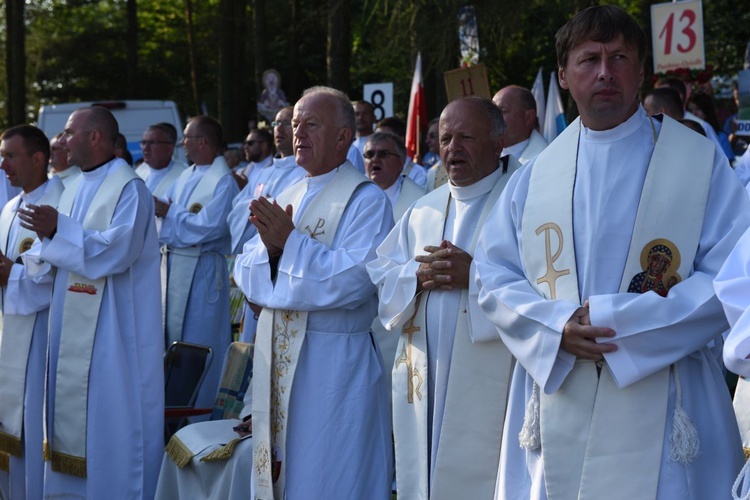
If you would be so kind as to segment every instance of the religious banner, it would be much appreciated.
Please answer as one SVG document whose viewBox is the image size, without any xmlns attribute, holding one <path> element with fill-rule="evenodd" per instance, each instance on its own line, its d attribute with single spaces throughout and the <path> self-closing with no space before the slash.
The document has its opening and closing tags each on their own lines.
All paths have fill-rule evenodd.
<svg viewBox="0 0 750 500">
<path fill-rule="evenodd" d="M 735 133 L 742 136 L 750 136 L 750 69 L 739 72 L 738 77 L 739 105 L 737 120 L 737 129 Z"/>
<path fill-rule="evenodd" d="M 449 102 L 460 98 L 474 95 L 491 99 L 491 95 L 488 82 L 485 65 L 479 64 L 470 67 L 451 70 L 444 73 L 444 78 L 447 96 Z"/>
<path fill-rule="evenodd" d="M 651 5 L 652 48 L 654 63 L 654 73 L 662 73 L 679 68 L 696 69 L 705 69 L 705 58 L 703 28 L 702 7 L 702 0 L 687 0 L 685 1 Z"/>
</svg>

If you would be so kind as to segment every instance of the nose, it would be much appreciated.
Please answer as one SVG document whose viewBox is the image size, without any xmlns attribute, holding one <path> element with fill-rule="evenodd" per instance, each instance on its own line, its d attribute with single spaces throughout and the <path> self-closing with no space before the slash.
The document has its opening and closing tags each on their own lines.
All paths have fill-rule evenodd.
<svg viewBox="0 0 750 500">
<path fill-rule="evenodd" d="M 613 79 L 613 74 L 611 66 L 611 63 L 607 57 L 603 57 L 601 61 L 598 66 L 598 79 L 604 81 L 608 81 Z"/>
</svg>

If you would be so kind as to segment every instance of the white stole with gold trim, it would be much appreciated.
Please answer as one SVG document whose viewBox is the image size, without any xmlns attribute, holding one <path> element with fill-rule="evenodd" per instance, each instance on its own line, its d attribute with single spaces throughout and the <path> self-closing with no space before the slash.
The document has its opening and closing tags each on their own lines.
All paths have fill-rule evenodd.
<svg viewBox="0 0 750 500">
<path fill-rule="evenodd" d="M 183 327 L 188 299 L 196 267 L 201 254 L 202 245 L 195 245 L 190 247 L 182 248 L 169 247 L 168 251 L 172 256 L 167 280 L 166 267 L 167 255 L 162 256 L 162 286 L 166 288 L 164 309 L 166 313 L 166 327 L 167 345 L 182 340 Z M 223 157 L 217 156 L 208 170 L 200 180 L 190 196 L 186 205 L 190 213 L 196 214 L 200 212 L 205 205 L 211 201 L 219 181 L 231 172 Z M 183 171 L 178 180 L 175 192 L 175 199 L 179 199 L 185 184 L 195 169 L 194 165 Z"/>
<path fill-rule="evenodd" d="M 0 377 L 0 450 L 18 456 L 22 456 L 22 442 L 26 372 L 37 314 L 23 315 L 11 315 L 5 314 L 0 301 Z M 21 194 L 4 206 L 0 218 L 0 241 L 3 253 L 6 257 L 15 262 L 18 257 L 30 248 L 37 236 L 34 232 L 19 225 L 14 243 L 9 241 L 11 227 L 16 211 L 21 203 Z M 38 205 L 48 205 L 56 207 L 64 188 L 61 182 L 52 182 L 37 202 Z"/>
<path fill-rule="evenodd" d="M 491 498 L 494 492 L 507 397 L 513 362 L 510 352 L 501 340 L 474 344 L 471 340 L 467 307 L 468 289 L 462 290 L 451 358 L 445 410 L 440 431 L 440 443 L 434 468 L 434 484 L 429 485 L 428 412 L 428 376 L 426 303 L 430 292 L 423 292 L 416 297 L 413 314 L 404 326 L 400 337 L 392 372 L 392 394 L 397 484 L 399 498 L 420 499 Z M 450 201 L 450 190 L 447 184 L 419 199 L 411 211 L 408 242 L 413 254 L 422 254 L 425 246 L 438 244 L 444 237 L 445 224 Z M 475 228 L 470 246 L 464 250 L 473 256 L 479 234 L 488 215 L 512 174 L 520 165 L 515 158 L 507 157 L 508 171 L 502 175 L 488 195 Z M 404 320 L 403 313 L 390 322 L 392 327 Z"/>
<path fill-rule="evenodd" d="M 287 431 L 289 402 L 299 355 L 305 337 L 308 313 L 304 311 L 281 310 L 264 308 L 260 315 L 257 330 L 253 364 L 254 370 L 252 383 L 253 399 L 252 403 L 253 427 L 253 471 L 255 484 L 256 498 L 284 500 L 285 496 L 286 435 Z M 327 246 L 331 246 L 344 211 L 351 197 L 359 185 L 369 181 L 347 161 L 299 217 L 296 227 Z M 296 210 L 304 196 L 307 183 L 299 181 L 277 197 L 277 203 L 282 207 L 291 204 Z"/>
<path fill-rule="evenodd" d="M 67 281 L 62 317 L 62 328 L 56 374 L 48 373 L 48 377 L 56 377 L 52 443 L 50 448 L 45 418 L 45 459 L 51 460 L 52 470 L 80 477 L 86 477 L 86 441 L 89 373 L 99 314 L 105 288 L 109 277 L 92 280 L 70 271 Z M 87 211 L 82 225 L 86 230 L 103 231 L 110 226 L 117 204 L 126 185 L 138 177 L 126 163 L 118 162 L 112 168 L 99 187 Z M 59 212 L 70 215 L 77 190 L 66 190 L 60 199 Z"/>
<path fill-rule="evenodd" d="M 665 368 L 623 389 L 617 387 L 605 362 L 600 374 L 593 362 L 578 360 L 558 391 L 540 396 L 541 444 L 547 495 L 550 500 L 574 498 L 585 499 L 655 498 L 661 460 L 667 409 L 670 367 Z M 688 132 L 682 125 L 665 117 L 652 155 L 641 196 L 628 255 L 619 292 L 652 290 L 665 295 L 670 287 L 689 275 L 698 246 L 712 169 L 714 149 L 708 141 Z M 580 127 L 580 117 L 539 155 L 533 167 L 522 225 L 523 259 L 531 285 L 547 299 L 562 299 L 580 304 L 573 233 L 573 201 Z M 668 260 L 667 271 L 655 277 L 649 273 L 649 261 L 653 258 Z M 618 473 L 617 487 L 613 487 L 611 476 L 613 469 Z"/>
</svg>

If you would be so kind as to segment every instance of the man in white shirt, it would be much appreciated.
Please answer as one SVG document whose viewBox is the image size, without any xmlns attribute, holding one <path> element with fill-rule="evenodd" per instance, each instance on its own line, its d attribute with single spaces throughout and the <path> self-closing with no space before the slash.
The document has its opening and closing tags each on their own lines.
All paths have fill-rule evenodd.
<svg viewBox="0 0 750 500">
<path fill-rule="evenodd" d="M 18 211 L 23 227 L 35 231 L 39 240 L 22 258 L 30 276 L 41 279 L 48 275 L 54 279 L 50 311 L 45 407 L 45 451 L 44 498 L 106 498 L 114 493 L 127 498 L 150 498 L 154 494 L 162 450 L 164 403 L 163 376 L 163 344 L 160 332 L 159 254 L 151 194 L 125 161 L 114 157 L 114 145 L 118 130 L 117 122 L 108 110 L 94 106 L 72 112 L 59 143 L 68 150 L 69 163 L 81 165 L 82 173 L 76 191 L 66 190 L 59 201 L 59 211 L 48 205 L 31 205 Z M 113 432 L 113 418 L 117 418 L 117 432 Z"/>
<path fill-rule="evenodd" d="M 356 126 L 356 137 L 352 145 L 359 150 L 360 154 L 364 153 L 366 143 L 369 137 L 373 132 L 373 126 L 375 122 L 374 107 L 367 101 L 361 100 L 363 101 L 354 101 L 353 106 L 355 114 Z"/>
<path fill-rule="evenodd" d="M 478 338 L 489 339 L 494 329 L 482 313 L 469 315 L 467 305 L 477 299 L 467 294 L 476 238 L 487 216 L 509 178 L 521 165 L 512 157 L 499 157 L 503 147 L 503 116 L 490 100 L 473 97 L 452 101 L 441 114 L 439 128 L 442 160 L 451 181 L 416 201 L 408 210 L 378 249 L 378 259 L 368 264 L 368 271 L 379 292 L 379 319 L 393 337 L 400 337 L 395 357 L 391 356 L 396 472 L 399 498 L 490 498 L 494 491 L 507 394 L 512 367 L 512 356 L 499 339 L 474 344 Z"/>
<path fill-rule="evenodd" d="M 491 214 L 478 242 L 474 287 L 479 293 L 479 304 L 517 360 L 508 406 L 496 495 L 502 499 L 633 498 L 725 498 L 743 461 L 742 448 L 724 379 L 710 346 L 728 327 L 710 282 L 750 220 L 745 192 L 728 167 L 726 157 L 711 142 L 666 116 L 662 122 L 648 116 L 636 99 L 645 74 L 646 36 L 633 18 L 616 6 L 593 6 L 577 14 L 556 33 L 560 85 L 571 92 L 581 116 L 512 179 Z"/>
<path fill-rule="evenodd" d="M 54 175 L 61 180 L 64 187 L 70 186 L 80 174 L 81 170 L 79 166 L 69 164 L 67 158 L 67 151 L 59 144 L 59 140 L 63 133 L 59 133 L 50 140 L 50 157 L 49 162 L 50 170 L 48 175 L 51 179 Z"/>
<path fill-rule="evenodd" d="M 0 407 L 0 456 L 5 456 L 5 466 L 0 466 L 0 477 L 10 472 L 9 490 L 4 489 L 0 478 L 0 492 L 11 498 L 42 498 L 42 483 L 39 479 L 44 473 L 42 454 L 43 424 L 42 416 L 46 354 L 48 317 L 52 281 L 35 282 L 27 277 L 20 255 L 30 248 L 37 235 L 19 226 L 21 221 L 16 215 L 17 209 L 40 204 L 56 206 L 63 189 L 62 183 L 57 179 L 48 180 L 46 175 L 49 156 L 49 141 L 40 129 L 25 124 L 6 130 L 0 139 L 1 168 L 13 186 L 20 187 L 22 192 L 6 204 L 0 216 L 0 337 L 2 344 L 0 351 L 0 391 L 3 403 Z"/>
<path fill-rule="evenodd" d="M 538 123 L 536 113 L 536 101 L 533 95 L 529 90 L 519 86 L 512 85 L 505 87 L 497 92 L 493 98 L 493 102 L 497 105 L 503 115 L 506 126 L 506 130 L 504 134 L 504 145 L 503 156 L 510 154 L 517 158 L 521 164 L 525 164 L 535 157 L 547 146 L 547 142 L 536 129 Z"/>
<path fill-rule="evenodd" d="M 237 173 L 233 174 L 241 191 L 248 184 L 257 185 L 256 179 L 264 175 L 263 171 L 269 168 L 272 162 L 275 152 L 273 135 L 268 129 L 255 129 L 249 133 L 243 146 L 245 157 L 248 164 Z"/>
<path fill-rule="evenodd" d="M 224 159 L 218 152 L 222 142 L 222 125 L 212 117 L 198 116 L 189 121 L 183 133 L 183 146 L 192 165 L 184 171 L 166 193 L 165 200 L 154 198 L 156 216 L 161 219 L 159 234 L 160 243 L 167 246 L 168 263 L 166 271 L 166 335 L 168 344 L 179 340 L 211 346 L 216 356 L 222 356 L 231 342 L 228 271 L 225 256 L 230 250 L 230 236 L 226 219 L 238 190 Z M 201 386 L 195 405 L 205 407 L 212 407 L 219 385 L 221 367 L 219 363 L 213 363 Z"/>
<path fill-rule="evenodd" d="M 365 263 L 375 257 L 375 249 L 393 225 L 385 194 L 363 176 L 345 159 L 354 136 L 354 110 L 345 94 L 325 86 L 308 89 L 295 105 L 293 120 L 295 159 L 309 174 L 272 203 L 264 197 L 251 201 L 252 221 L 259 234 L 249 241 L 235 264 L 235 280 L 251 302 L 262 306 L 255 342 L 252 406 L 255 488 L 258 498 L 333 498 L 386 499 L 390 493 L 391 432 L 382 360 L 369 328 L 378 306 L 374 288 L 368 281 Z"/>
<path fill-rule="evenodd" d="M 155 197 L 163 198 L 166 192 L 183 172 L 186 167 L 182 162 L 173 159 L 174 151 L 177 139 L 177 132 L 173 125 L 166 123 L 156 123 L 147 128 L 140 143 L 144 161 L 135 171 L 145 181 L 146 185 Z"/>
</svg>

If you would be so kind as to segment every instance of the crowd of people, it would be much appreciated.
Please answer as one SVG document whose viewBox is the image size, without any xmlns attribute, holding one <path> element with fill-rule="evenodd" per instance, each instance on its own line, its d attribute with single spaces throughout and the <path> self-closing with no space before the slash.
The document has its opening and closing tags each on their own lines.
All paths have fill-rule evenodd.
<svg viewBox="0 0 750 500">
<path fill-rule="evenodd" d="M 500 89 L 493 98 L 467 97 L 450 102 L 425 130 L 426 152 L 416 161 L 406 154 L 404 122 L 391 117 L 376 123 L 372 105 L 328 87 L 311 87 L 292 105 L 279 109 L 269 129 L 251 129 L 241 149 L 224 151 L 221 123 L 206 115 L 189 119 L 181 138 L 190 166 L 174 160 L 178 131 L 167 123 L 143 124 L 143 163 L 134 169 L 118 155 L 118 123 L 108 109 L 79 108 L 51 141 L 33 125 L 13 126 L 0 136 L 2 178 L 0 229 L 0 498 L 136 498 L 389 499 L 394 491 L 402 499 L 600 499 L 748 498 L 750 471 L 742 468 L 750 447 L 750 387 L 741 379 L 733 407 L 725 370 L 750 377 L 750 200 L 743 184 L 743 155 L 731 169 L 737 140 L 721 128 L 710 95 L 690 94 L 682 80 L 663 79 L 640 101 L 647 39 L 636 21 L 619 7 L 595 6 L 577 13 L 556 35 L 559 82 L 576 103 L 580 116 L 549 145 L 539 133 L 533 94 L 516 84 Z M 210 346 L 220 357 L 231 344 L 230 281 L 244 295 L 239 341 L 254 345 L 251 374 L 239 419 L 189 423 L 164 443 L 164 351 L 175 340 Z M 213 363 L 198 392 L 197 406 L 212 407 L 220 384 L 222 363 Z"/>
</svg>

